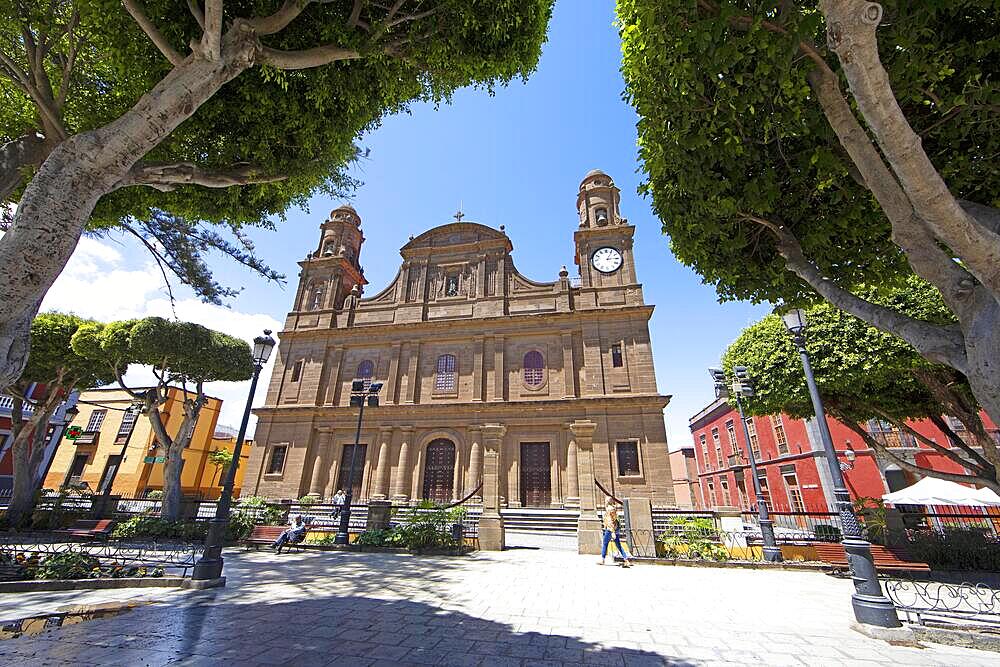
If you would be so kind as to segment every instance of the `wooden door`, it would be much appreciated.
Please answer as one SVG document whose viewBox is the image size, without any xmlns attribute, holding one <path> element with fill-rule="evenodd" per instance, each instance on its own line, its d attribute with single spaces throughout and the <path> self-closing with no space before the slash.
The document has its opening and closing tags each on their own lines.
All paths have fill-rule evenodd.
<svg viewBox="0 0 1000 667">
<path fill-rule="evenodd" d="M 551 505 L 551 487 L 549 443 L 521 443 L 520 469 L 521 473 L 521 502 L 523 507 L 547 507 Z"/>
<path fill-rule="evenodd" d="M 341 463 L 339 468 L 337 489 L 341 489 L 347 492 L 348 486 L 352 487 L 352 504 L 359 502 L 361 493 L 367 445 L 363 444 L 357 445 L 357 452 L 354 459 L 354 467 L 353 484 L 349 483 L 352 452 L 355 445 L 349 444 L 344 446 Z"/>
<path fill-rule="evenodd" d="M 423 498 L 440 503 L 450 502 L 453 498 L 453 493 L 455 458 L 455 445 L 448 440 L 441 439 L 431 442 L 427 447 L 425 460 L 423 490 Z"/>
</svg>

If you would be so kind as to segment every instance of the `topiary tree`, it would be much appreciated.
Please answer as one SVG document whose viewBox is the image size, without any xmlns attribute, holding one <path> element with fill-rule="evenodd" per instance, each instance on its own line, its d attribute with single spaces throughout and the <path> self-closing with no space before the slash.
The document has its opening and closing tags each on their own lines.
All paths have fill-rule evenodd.
<svg viewBox="0 0 1000 667">
<path fill-rule="evenodd" d="M 246 224 L 264 225 L 317 192 L 338 193 L 352 184 L 343 168 L 358 155 L 357 137 L 416 100 L 444 101 L 459 87 L 474 85 L 489 87 L 528 75 L 537 64 L 553 0 L 189 0 L 0 0 L 0 201 L 19 204 L 0 245 L 0 387 L 16 380 L 26 360 L 28 328 L 40 301 L 67 262 L 84 230 L 126 227 L 169 256 L 166 263 L 203 286 L 208 297 L 219 292 L 188 260 L 204 239 L 200 221 L 237 229 Z"/>
<path fill-rule="evenodd" d="M 1000 423 L 1000 212 L 1000 167 L 994 157 L 1000 149 L 1000 116 L 997 112 L 1000 5 L 972 0 L 927 0 L 922 2 L 838 0 L 618 0 L 627 96 L 638 111 L 640 152 L 654 206 L 675 255 L 715 285 L 722 299 L 807 303 L 822 298 L 879 329 L 901 337 L 932 362 L 947 365 L 966 376 L 981 405 Z M 860 296 L 855 285 L 900 287 L 914 273 L 936 288 L 953 317 L 947 322 L 928 321 Z"/>
<path fill-rule="evenodd" d="M 99 386 L 112 381 L 114 376 L 104 365 L 77 354 L 69 343 L 81 326 L 99 326 L 95 321 L 60 313 L 45 313 L 37 316 L 32 323 L 31 335 L 35 342 L 24 373 L 19 381 L 5 390 L 13 397 L 11 413 L 13 481 L 12 496 L 7 512 L 10 525 L 17 526 L 34 509 L 36 485 L 45 448 L 45 442 L 49 423 L 57 409 L 77 387 Z M 33 382 L 44 386 L 42 393 L 29 397 L 28 390 Z M 25 406 L 30 406 L 34 410 L 26 414 Z"/>
<path fill-rule="evenodd" d="M 828 412 L 849 427 L 870 447 L 902 467 L 922 475 L 984 486 L 1000 491 L 1000 456 L 995 442 L 985 428 L 966 380 L 949 367 L 930 363 L 899 338 L 872 327 L 827 303 L 808 308 L 809 334 L 806 339 L 816 380 Z M 813 411 L 798 352 L 779 316 L 771 315 L 747 328 L 726 351 L 722 362 L 729 372 L 735 365 L 745 365 L 756 383 L 755 396 L 744 400 L 749 414 L 765 415 L 783 412 L 796 417 L 812 417 Z M 965 473 L 944 472 L 915 464 L 897 455 L 861 425 L 872 418 L 888 422 L 963 468 Z M 948 314 L 935 289 L 914 279 L 912 289 L 886 293 L 874 290 L 860 291 L 860 297 L 932 321 L 946 319 Z M 929 418 L 948 438 L 950 447 L 937 443 L 911 427 L 905 420 Z M 974 443 L 966 443 L 943 417 L 946 413 L 962 421 Z"/>
<path fill-rule="evenodd" d="M 181 516 L 181 484 L 182 454 L 193 436 L 202 407 L 207 401 L 203 384 L 213 381 L 242 381 L 251 378 L 253 366 L 249 344 L 244 341 L 193 323 L 169 321 L 156 316 L 144 319 L 115 322 L 106 325 L 94 324 L 81 327 L 72 340 L 72 347 L 81 356 L 102 362 L 113 374 L 120 386 L 141 402 L 144 414 L 148 415 L 158 446 L 165 452 L 163 500 L 161 514 L 165 519 L 176 520 Z M 167 432 L 160 409 L 168 399 L 168 392 L 173 386 L 182 392 L 183 419 L 176 433 L 172 435 Z M 124 381 L 125 368 L 134 363 L 151 366 L 157 381 L 156 385 L 147 389 L 130 388 Z"/>
</svg>

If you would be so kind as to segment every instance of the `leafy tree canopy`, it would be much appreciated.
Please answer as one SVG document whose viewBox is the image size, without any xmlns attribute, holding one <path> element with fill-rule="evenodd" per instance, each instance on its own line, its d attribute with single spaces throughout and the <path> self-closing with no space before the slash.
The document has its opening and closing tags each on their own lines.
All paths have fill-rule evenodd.
<svg viewBox="0 0 1000 667">
<path fill-rule="evenodd" d="M 626 96 L 639 112 L 639 150 L 647 180 L 642 190 L 651 197 L 675 256 L 716 286 L 721 300 L 816 300 L 816 295 L 786 268 L 770 233 L 753 219 L 757 216 L 786 225 L 824 276 L 849 289 L 856 284 L 902 286 L 910 270 L 903 255 L 890 239 L 890 226 L 825 117 L 807 78 L 815 63 L 801 52 L 800 44 L 812 45 L 827 58 L 824 20 L 813 1 L 790 3 L 780 0 L 618 0 Z M 904 114 L 923 141 L 923 146 L 955 196 L 996 206 L 1000 201 L 1000 117 L 997 113 L 1000 3 L 970 0 L 882 1 L 886 16 L 878 30 L 878 50 Z"/>
<path fill-rule="evenodd" d="M 889 415 L 898 420 L 942 415 L 942 405 L 913 372 L 920 371 L 942 374 L 953 380 L 951 369 L 928 362 L 910 346 L 897 337 L 880 331 L 826 303 L 808 307 L 807 347 L 817 384 L 824 401 L 858 422 Z M 747 328 L 727 349 L 723 358 L 723 366 L 730 374 L 734 365 L 746 366 L 755 383 L 755 396 L 744 401 L 748 411 L 757 415 L 784 413 L 804 419 L 814 414 L 798 351 L 780 316 L 773 314 Z M 928 320 L 944 322 L 951 318 L 935 288 L 911 278 L 908 288 L 881 295 L 874 290 L 867 290 L 866 296 L 875 301 Z"/>
<path fill-rule="evenodd" d="M 249 345 L 244 341 L 193 323 L 176 322 L 157 317 L 115 322 L 103 326 L 98 324 L 82 327 L 72 340 L 73 349 L 82 356 L 99 361 L 123 375 L 122 369 L 130 363 L 150 365 L 164 384 L 179 382 L 243 381 L 250 378 L 253 372 L 253 364 Z"/>
<path fill-rule="evenodd" d="M 100 386 L 113 381 L 114 377 L 106 365 L 78 354 L 70 345 L 72 337 L 83 326 L 98 325 L 95 321 L 82 318 L 69 314 L 51 312 L 37 315 L 32 323 L 31 332 L 33 343 L 26 368 L 21 383 L 36 382 L 52 384 L 62 375 L 62 382 L 71 382 L 80 387 Z"/>
<path fill-rule="evenodd" d="M 406 110 L 413 101 L 445 101 L 459 87 L 474 85 L 490 88 L 530 74 L 536 66 L 551 12 L 552 0 L 446 0 L 381 4 L 348 0 L 285 2 L 274 0 L 225 0 L 225 24 L 238 18 L 267 17 L 302 4 L 302 13 L 276 31 L 260 30 L 264 47 L 286 51 L 309 49 L 328 44 L 361 51 L 362 57 L 304 69 L 254 66 L 226 85 L 145 157 L 138 181 L 150 187 L 121 187 L 100 199 L 87 226 L 92 231 L 125 226 L 142 238 L 165 245 L 165 263 L 211 302 L 229 294 L 208 278 L 196 247 L 165 243 L 184 239 L 175 228 L 186 227 L 204 239 L 201 221 L 223 224 L 237 231 L 241 225 L 271 226 L 291 205 L 303 207 L 315 193 L 341 194 L 355 185 L 344 169 L 358 155 L 357 140 L 386 116 Z M 171 71 L 172 66 L 118 0 L 0 0 L 0 144 L 44 134 L 45 149 L 23 162 L 20 172 L 31 172 L 61 139 L 103 126 L 119 118 Z M 158 31 L 178 53 L 187 53 L 203 32 L 189 5 L 201 12 L 202 1 L 148 0 L 138 4 Z M 27 180 L 2 191 L 4 200 L 17 203 Z M 208 246 L 231 255 L 224 243 L 212 239 Z M 399 5 L 392 21 L 384 21 L 390 4 Z M 253 251 L 237 244 L 235 259 L 247 263 L 239 254 Z M 23 48 L 26 33 L 38 49 Z M 3 173 L 14 162 L 4 155 Z M 195 171 L 203 178 L 187 179 Z"/>
</svg>

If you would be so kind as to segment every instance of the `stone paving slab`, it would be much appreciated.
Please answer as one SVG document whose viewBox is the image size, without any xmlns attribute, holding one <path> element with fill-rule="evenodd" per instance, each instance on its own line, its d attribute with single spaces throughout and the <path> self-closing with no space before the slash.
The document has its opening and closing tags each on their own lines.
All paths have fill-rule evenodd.
<svg viewBox="0 0 1000 667">
<path fill-rule="evenodd" d="M 944 646 L 904 647 L 870 639 L 851 630 L 850 582 L 815 573 L 636 566 L 630 569 L 597 565 L 597 559 L 561 550 L 519 549 L 457 558 L 345 552 L 309 552 L 275 555 L 268 552 L 227 552 L 228 588 L 164 594 L 157 602 L 123 614 L 0 643 L 0 663 L 21 667 L 69 665 L 172 665 L 501 665 L 532 666 L 603 665 L 622 667 L 657 665 L 958 665 L 972 667 L 1000 664 L 1000 654 Z"/>
</svg>

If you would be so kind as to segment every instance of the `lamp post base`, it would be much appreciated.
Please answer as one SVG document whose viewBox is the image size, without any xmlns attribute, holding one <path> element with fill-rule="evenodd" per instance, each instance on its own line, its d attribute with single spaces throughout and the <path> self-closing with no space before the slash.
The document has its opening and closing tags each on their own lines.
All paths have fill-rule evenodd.
<svg viewBox="0 0 1000 667">
<path fill-rule="evenodd" d="M 852 606 L 857 622 L 865 624 L 885 628 L 896 628 L 901 627 L 894 604 L 886 598 L 870 596 L 856 593 L 852 597 Z"/>
<path fill-rule="evenodd" d="M 197 580 L 193 579 L 185 580 L 181 587 L 184 589 L 195 590 L 200 590 L 218 587 L 225 587 L 227 578 L 224 576 L 223 576 L 212 579 L 205 579 Z"/>
<path fill-rule="evenodd" d="M 780 547 L 774 546 L 763 546 L 763 560 L 766 562 L 783 562 L 783 556 Z"/>
<path fill-rule="evenodd" d="M 869 544 L 866 540 L 855 537 L 847 537 L 843 542 L 856 592 L 852 596 L 852 606 L 858 622 L 875 626 L 889 628 L 901 627 L 894 604 L 884 594 L 877 575 Z"/>
<path fill-rule="evenodd" d="M 201 557 L 194 566 L 192 580 L 197 581 L 204 581 L 217 579 L 221 577 L 223 566 L 222 550 L 228 525 L 228 521 L 224 519 L 214 518 L 210 521 L 206 537 L 206 548 Z"/>
</svg>

